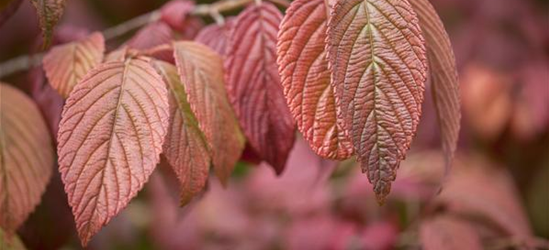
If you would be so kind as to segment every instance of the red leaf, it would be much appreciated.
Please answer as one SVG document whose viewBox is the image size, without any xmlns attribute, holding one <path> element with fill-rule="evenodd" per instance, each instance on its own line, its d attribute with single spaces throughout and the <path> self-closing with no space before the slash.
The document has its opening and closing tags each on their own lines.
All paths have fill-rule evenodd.
<svg viewBox="0 0 549 250">
<path fill-rule="evenodd" d="M 71 94 L 63 111 L 58 138 L 59 167 L 76 223 L 80 238 L 85 246 L 93 235 L 123 209 L 142 187 L 158 163 L 168 124 L 168 104 L 166 88 L 161 78 L 149 64 L 148 59 L 136 58 L 120 62 L 105 63 L 88 73 Z"/>
<path fill-rule="evenodd" d="M 407 0 L 350 0 L 336 2 L 328 24 L 328 57 L 332 71 L 332 82 L 335 92 L 338 117 L 344 128 L 348 130 L 356 152 L 358 160 L 372 183 L 379 202 L 382 203 L 391 190 L 391 183 L 396 177 L 396 172 L 410 145 L 420 119 L 427 68 L 426 52 L 417 17 Z"/>
<path fill-rule="evenodd" d="M 62 97 L 67 98 L 75 86 L 82 78 L 89 71 L 98 64 L 102 62 L 105 49 L 105 43 L 102 33 L 96 32 L 82 40 L 69 43 L 54 47 L 47 53 L 43 60 L 43 66 L 51 86 L 58 91 Z"/>
<path fill-rule="evenodd" d="M 164 146 L 164 153 L 169 163 L 175 172 L 181 185 L 180 205 L 185 205 L 205 188 L 211 163 L 211 158 L 209 149 L 205 138 L 199 127 L 198 123 L 187 100 L 186 93 L 183 84 L 180 80 L 176 67 L 171 64 L 159 61 L 152 63 L 159 73 L 163 78 L 169 91 L 170 117 L 168 132 Z"/>
<path fill-rule="evenodd" d="M 38 204 L 52 173 L 54 161 L 54 153 L 53 144 L 47 126 L 43 120 L 39 110 L 35 103 L 22 92 L 4 83 L 0 83 L 0 228 L 4 229 L 8 235 L 13 234 L 26 219 Z"/>
<path fill-rule="evenodd" d="M 172 0 L 164 5 L 160 10 L 161 14 L 161 20 L 167 24 L 171 27 L 176 30 L 183 31 L 186 27 L 187 16 L 192 12 L 195 6 L 194 2 L 185 0 Z"/>
<path fill-rule="evenodd" d="M 295 139 L 295 125 L 284 98 L 276 63 L 276 37 L 282 16 L 279 10 L 272 4 L 263 2 L 262 4 L 249 6 L 238 16 L 229 43 L 225 65 L 228 90 L 230 99 L 250 144 L 262 159 L 269 163 L 279 174 L 283 171 L 290 151 Z"/>
<path fill-rule="evenodd" d="M 305 138 L 316 153 L 323 157 L 335 159 L 348 159 L 353 153 L 353 145 L 343 129 L 337 124 L 335 102 L 333 90 L 330 84 L 330 74 L 325 49 L 327 14 L 327 8 L 322 0 L 298 0 L 291 3 L 282 22 L 278 37 L 278 65 L 285 96 L 291 112 Z"/>
<path fill-rule="evenodd" d="M 181 80 L 185 88 L 190 106 L 199 123 L 201 129 L 204 133 L 210 147 L 212 153 L 213 165 L 216 174 L 223 184 L 225 184 L 242 153 L 244 146 L 244 140 L 235 115 L 231 108 L 223 82 L 223 65 L 221 57 L 212 50 L 204 45 L 194 42 L 176 42 L 173 44 L 175 60 Z"/>
<path fill-rule="evenodd" d="M 422 222 L 420 226 L 420 239 L 424 250 L 438 250 L 442 249 L 453 250 L 459 250 L 463 249 L 474 250 L 479 250 L 483 249 L 479 235 L 474 226 L 464 221 L 461 221 L 455 218 L 438 216 L 434 218 L 428 219 Z"/>
<path fill-rule="evenodd" d="M 143 50 L 152 48 L 159 45 L 165 44 L 169 44 L 173 39 L 172 32 L 169 26 L 164 23 L 160 22 L 156 22 L 147 25 L 138 31 L 126 44 L 129 48 L 134 49 Z"/>
<path fill-rule="evenodd" d="M 441 133 L 442 147 L 445 154 L 446 167 L 447 171 L 451 166 L 456 148 L 460 129 L 461 112 L 460 107 L 460 94 L 456 62 L 451 43 L 448 35 L 441 20 L 434 8 L 428 0 L 412 0 L 410 2 L 417 14 L 426 42 L 427 50 L 430 66 L 430 72 L 433 96 L 436 112 Z"/>
<path fill-rule="evenodd" d="M 223 25 L 213 24 L 207 26 L 201 30 L 196 37 L 195 41 L 199 42 L 208 46 L 221 55 L 225 57 L 227 50 L 227 45 L 229 38 L 231 30 L 234 26 L 235 18 L 228 18 Z"/>
</svg>

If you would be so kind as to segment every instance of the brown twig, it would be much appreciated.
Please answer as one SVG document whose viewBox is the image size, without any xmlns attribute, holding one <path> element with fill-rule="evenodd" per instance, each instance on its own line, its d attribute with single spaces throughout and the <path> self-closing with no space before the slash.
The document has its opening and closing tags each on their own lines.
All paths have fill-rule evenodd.
<svg viewBox="0 0 549 250">
<path fill-rule="evenodd" d="M 160 12 L 156 10 L 132 19 L 103 31 L 104 36 L 106 40 L 111 40 L 126 34 L 145 25 L 160 20 Z M 11 59 L 0 64 L 0 78 L 35 67 L 40 65 L 45 52 L 32 55 L 24 55 Z M 203 4 L 197 5 L 191 13 L 192 15 L 201 16 L 211 16 L 213 12 L 219 14 L 217 22 L 221 21 L 220 17 L 222 17 L 220 13 L 242 8 L 255 0 L 222 0 L 224 1 L 215 2 L 211 4 Z M 290 2 L 286 0 L 268 0 L 283 7 L 288 7 Z"/>
</svg>

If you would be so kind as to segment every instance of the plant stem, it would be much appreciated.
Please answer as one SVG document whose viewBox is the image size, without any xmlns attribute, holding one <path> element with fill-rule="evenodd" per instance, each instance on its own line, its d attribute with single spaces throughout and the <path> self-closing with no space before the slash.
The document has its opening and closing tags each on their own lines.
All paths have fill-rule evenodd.
<svg viewBox="0 0 549 250">
<path fill-rule="evenodd" d="M 134 30 L 160 19 L 160 10 L 156 10 L 136 17 L 125 22 L 102 31 L 106 40 L 111 40 L 126 34 Z M 45 52 L 29 55 L 24 55 L 10 59 L 0 64 L 0 78 L 35 67 L 40 65 Z M 203 4 L 197 5 L 191 13 L 191 15 L 200 16 L 207 16 L 213 13 L 219 13 L 233 10 L 245 7 L 248 4 L 255 0 L 223 0 L 209 4 Z M 289 1 L 285 0 L 268 0 L 270 1 L 284 7 L 289 6 Z"/>
</svg>

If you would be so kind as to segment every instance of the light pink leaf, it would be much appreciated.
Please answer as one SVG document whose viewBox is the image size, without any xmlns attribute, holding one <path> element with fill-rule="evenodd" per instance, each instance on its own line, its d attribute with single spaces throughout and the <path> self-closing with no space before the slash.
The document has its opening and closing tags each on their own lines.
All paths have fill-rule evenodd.
<svg viewBox="0 0 549 250">
<path fill-rule="evenodd" d="M 417 15 L 426 41 L 427 55 L 429 60 L 430 70 L 431 84 L 436 112 L 441 133 L 442 147 L 445 154 L 445 158 L 447 171 L 451 166 L 456 148 L 460 129 L 461 112 L 460 107 L 460 93 L 456 62 L 451 43 L 448 35 L 441 20 L 434 8 L 428 0 L 409 0 Z"/>
<path fill-rule="evenodd" d="M 186 92 L 188 101 L 192 110 L 198 121 L 200 128 L 204 133 L 212 153 L 213 165 L 216 174 L 223 184 L 225 185 L 244 149 L 244 138 L 238 124 L 238 122 L 229 102 L 223 79 L 223 64 L 221 56 L 206 46 L 195 42 L 176 42 L 173 44 L 174 56 L 180 77 Z"/>
<path fill-rule="evenodd" d="M 335 99 L 330 82 L 330 74 L 325 49 L 325 45 L 327 25 L 327 8 L 324 0 L 298 0 L 291 3 L 281 24 L 278 39 L 277 49 L 279 70 L 286 99 L 293 117 L 297 122 L 298 127 L 315 152 L 320 156 L 333 159 L 348 159 L 353 153 L 353 145 L 343 129 L 338 125 L 336 117 Z"/>
<path fill-rule="evenodd" d="M 235 18 L 228 18 L 223 25 L 213 24 L 207 26 L 202 29 L 198 34 L 194 40 L 198 42 L 204 44 L 208 46 L 221 55 L 225 57 L 227 50 L 227 46 L 231 30 L 234 26 Z"/>
<path fill-rule="evenodd" d="M 140 29 L 126 44 L 128 48 L 132 49 L 143 50 L 152 48 L 159 45 L 165 44 L 169 44 L 173 38 L 172 32 L 169 26 L 164 23 L 160 22 L 154 22 Z"/>
<path fill-rule="evenodd" d="M 267 162 L 280 174 L 284 168 L 290 151 L 294 143 L 295 137 L 295 125 L 284 97 L 276 62 L 276 39 L 279 24 L 282 18 L 280 11 L 272 4 L 264 2 L 259 5 L 250 5 L 238 16 L 231 34 L 225 63 L 226 75 L 229 96 L 244 132 L 251 146 L 261 158 Z"/>
<path fill-rule="evenodd" d="M 332 72 L 332 85 L 335 91 L 336 105 L 339 121 L 349 133 L 357 155 L 357 159 L 373 185 L 378 200 L 381 204 L 389 193 L 401 160 L 405 158 L 420 119 L 427 69 L 426 49 L 417 17 L 407 0 L 350 0 L 346 1 L 338 1 L 335 5 L 328 23 L 328 57 Z"/>
<path fill-rule="evenodd" d="M 176 67 L 171 64 L 159 61 L 155 61 L 153 64 L 165 82 L 169 91 L 170 117 L 168 132 L 164 146 L 164 153 L 169 163 L 175 172 L 181 185 L 180 205 L 185 205 L 190 202 L 192 198 L 201 192 L 205 188 L 211 163 L 211 154 L 204 136 L 202 132 L 188 102 L 184 86 L 179 77 Z"/>
<path fill-rule="evenodd" d="M 22 92 L 4 83 L 0 83 L 0 228 L 4 229 L 8 235 L 12 235 L 26 219 L 38 204 L 52 173 L 54 165 L 54 152 L 53 145 L 47 125 L 43 120 L 39 110 L 35 103 Z"/>
<path fill-rule="evenodd" d="M 82 40 L 69 43 L 54 47 L 47 53 L 43 60 L 43 66 L 49 81 L 52 87 L 57 90 L 62 97 L 67 98 L 76 84 L 80 81 L 85 74 L 98 64 L 102 62 L 105 49 L 105 43 L 103 34 L 96 32 Z"/>
<path fill-rule="evenodd" d="M 62 115 L 58 138 L 59 167 L 81 240 L 84 247 L 93 235 L 123 209 L 142 187 L 158 162 L 168 125 L 169 107 L 166 87 L 161 78 L 149 64 L 149 60 L 142 58 L 131 58 L 122 62 L 118 61 L 101 64 L 85 76 L 81 83 L 77 85 L 68 99 Z"/>
<path fill-rule="evenodd" d="M 194 9 L 195 5 L 193 1 L 183 0 L 172 0 L 167 3 L 160 9 L 161 15 L 161 20 L 167 24 L 174 29 L 182 31 L 186 28 L 187 15 L 189 15 Z"/>
</svg>

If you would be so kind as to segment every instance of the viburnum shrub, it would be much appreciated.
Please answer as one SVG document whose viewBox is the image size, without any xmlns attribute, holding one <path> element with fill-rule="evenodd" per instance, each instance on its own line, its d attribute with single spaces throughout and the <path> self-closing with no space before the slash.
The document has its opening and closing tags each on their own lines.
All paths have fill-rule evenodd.
<svg viewBox="0 0 549 250">
<path fill-rule="evenodd" d="M 119 35 L 120 29 L 115 28 L 82 36 L 73 41 L 55 46 L 47 50 L 41 62 L 49 83 L 65 100 L 60 123 L 52 128 L 57 134 L 57 161 L 79 235 L 83 245 L 127 205 L 147 181 L 163 155 L 179 179 L 181 206 L 188 203 L 206 187 L 210 168 L 224 186 L 247 147 L 247 157 L 266 162 L 279 174 L 283 172 L 298 129 L 315 153 L 327 159 L 343 160 L 355 156 L 381 204 L 389 193 L 400 163 L 405 157 L 419 124 L 426 83 L 430 80 L 447 168 L 451 165 L 458 137 L 460 116 L 459 93 L 454 55 L 443 24 L 428 0 L 297 0 L 290 2 L 278 0 L 223 0 L 207 5 L 195 5 L 189 1 L 172 1 L 160 9 L 133 21 L 144 26 L 132 39 L 112 50 L 106 50 L 105 41 Z M 56 160 L 53 140 L 36 104 L 18 90 L 6 84 L 0 84 L 0 227 L 9 234 L 18 228 L 38 203 L 52 173 L 50 167 Z M 46 47 L 50 44 L 54 27 L 63 12 L 64 0 L 31 0 L 38 12 Z M 197 30 L 199 16 L 212 16 L 214 23 Z M 221 12 L 244 9 L 235 17 L 222 17 Z"/>
</svg>

